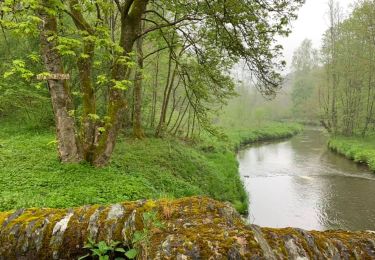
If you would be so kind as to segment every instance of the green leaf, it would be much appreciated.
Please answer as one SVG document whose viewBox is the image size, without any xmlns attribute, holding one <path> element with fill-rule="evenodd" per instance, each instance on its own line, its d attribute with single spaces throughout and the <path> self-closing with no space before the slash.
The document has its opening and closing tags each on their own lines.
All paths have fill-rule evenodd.
<svg viewBox="0 0 375 260">
<path fill-rule="evenodd" d="M 90 250 L 92 251 L 94 256 L 102 256 L 103 254 L 104 253 L 100 250 L 96 248 L 94 248 Z"/>
<path fill-rule="evenodd" d="M 114 84 L 113 88 L 121 90 L 125 90 L 124 91 L 128 89 L 131 84 L 132 83 L 128 80 L 116 81 L 114 80 L 112 81 Z"/>
<path fill-rule="evenodd" d="M 119 241 L 111 241 L 110 246 L 110 247 L 114 248 L 120 244 L 122 243 Z"/>
<path fill-rule="evenodd" d="M 51 142 L 47 143 L 47 146 L 54 145 L 58 143 L 58 141 L 56 140 L 52 140 L 54 141 L 49 141 Z M 85 247 L 88 248 L 92 248 L 90 247 Z M 86 245 L 85 244 L 85 246 L 86 246 Z"/>
<path fill-rule="evenodd" d="M 104 253 L 112 249 L 103 241 L 100 241 L 98 244 L 98 249 L 102 252 Z"/>
<path fill-rule="evenodd" d="M 88 114 L 88 116 L 91 120 L 96 121 L 100 119 L 100 116 L 96 114 Z M 100 242 L 98 243 L 100 244 L 102 242 L 104 242 L 102 241 Z"/>
<path fill-rule="evenodd" d="M 146 236 L 144 232 L 138 231 L 136 231 L 133 236 L 132 242 L 134 243 L 134 244 L 139 242 L 143 240 Z"/>
<path fill-rule="evenodd" d="M 11 76 L 15 73 L 12 69 L 11 71 L 8 71 L 3 74 L 3 76 L 5 79 L 10 77 Z"/>
<path fill-rule="evenodd" d="M 18 67 L 23 68 L 26 66 L 25 62 L 22 60 L 15 60 L 12 62 L 14 66 Z"/>
<path fill-rule="evenodd" d="M 128 251 L 125 253 L 125 256 L 130 259 L 134 259 L 136 257 L 138 253 L 136 249 L 132 249 Z"/>
<path fill-rule="evenodd" d="M 79 56 L 83 59 L 87 59 L 91 57 L 87 54 L 83 53 Z"/>
<path fill-rule="evenodd" d="M 99 127 L 98 130 L 101 134 L 102 133 L 106 131 L 105 127 Z"/>
<path fill-rule="evenodd" d="M 120 252 L 125 253 L 126 252 L 124 248 L 116 248 L 115 250 L 116 252 Z"/>
</svg>

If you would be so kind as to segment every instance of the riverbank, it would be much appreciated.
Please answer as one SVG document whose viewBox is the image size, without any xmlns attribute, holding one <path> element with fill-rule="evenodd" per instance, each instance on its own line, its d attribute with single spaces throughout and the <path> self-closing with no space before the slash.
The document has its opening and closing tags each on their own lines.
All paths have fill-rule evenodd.
<svg viewBox="0 0 375 260">
<path fill-rule="evenodd" d="M 238 173 L 238 165 L 233 147 L 243 142 L 247 143 L 251 140 L 257 141 L 272 138 L 280 138 L 290 136 L 290 131 L 297 126 L 291 125 L 274 124 L 262 128 L 237 132 L 225 140 L 205 141 L 194 144 L 174 139 L 164 139 L 148 138 L 141 141 L 123 137 L 119 140 L 110 165 L 101 169 L 97 169 L 85 164 L 64 165 L 59 163 L 56 154 L 56 146 L 53 133 L 19 129 L 8 127 L 0 128 L 0 211 L 19 208 L 40 207 L 64 208 L 79 206 L 87 204 L 108 204 L 128 200 L 135 200 L 149 198 L 175 198 L 199 195 L 206 195 L 221 201 L 229 201 L 242 213 L 247 211 L 247 196 Z"/>
<path fill-rule="evenodd" d="M 362 163 L 367 165 L 371 170 L 375 172 L 375 136 L 363 138 L 359 137 L 335 137 L 329 140 L 329 148 L 338 153 L 343 155 L 352 160 L 358 163 Z"/>
<path fill-rule="evenodd" d="M 238 150 L 245 146 L 253 143 L 260 142 L 276 140 L 285 138 L 289 138 L 297 134 L 303 130 L 303 126 L 299 124 L 293 123 L 272 123 L 265 126 L 254 129 L 244 129 L 232 131 L 227 133 L 227 135 L 232 146 L 237 150 Z"/>
</svg>

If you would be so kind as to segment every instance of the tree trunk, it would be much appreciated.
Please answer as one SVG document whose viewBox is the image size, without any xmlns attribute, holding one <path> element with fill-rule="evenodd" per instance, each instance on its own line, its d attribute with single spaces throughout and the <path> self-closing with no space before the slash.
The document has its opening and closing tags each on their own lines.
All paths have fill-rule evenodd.
<svg viewBox="0 0 375 260">
<path fill-rule="evenodd" d="M 138 259 L 271 259 L 375 259 L 375 232 L 362 232 L 332 231 L 321 232 L 309 231 L 293 228 L 278 229 L 266 228 L 246 224 L 238 213 L 227 203 L 221 203 L 205 197 L 193 197 L 173 201 L 169 200 L 128 202 L 105 207 L 101 206 L 88 206 L 72 209 L 23 209 L 15 211 L 0 213 L 0 258 L 9 260 L 16 259 L 40 260 L 49 259 L 75 259 L 90 253 L 90 249 L 83 249 L 84 245 L 90 238 L 96 242 L 103 241 L 107 243 L 114 241 L 121 241 L 120 246 L 127 248 L 132 247 L 133 232 L 144 229 L 143 212 L 156 212 L 156 218 L 164 224 L 162 228 L 148 227 L 149 236 L 136 248 L 139 252 Z"/>
<path fill-rule="evenodd" d="M 143 40 L 141 36 L 137 41 L 137 58 L 138 68 L 136 72 L 135 78 L 134 89 L 134 111 L 133 132 L 134 136 L 139 139 L 143 139 L 145 137 L 144 132 L 142 126 L 142 93 L 143 73 L 143 69 L 144 65 L 143 58 Z"/>
<path fill-rule="evenodd" d="M 83 158 L 88 162 L 92 162 L 95 152 L 95 138 L 97 125 L 94 117 L 92 116 L 96 115 L 96 101 L 95 92 L 92 80 L 93 80 L 92 69 L 95 50 L 95 42 L 91 40 L 85 40 L 83 43 L 83 54 L 78 58 L 77 63 L 79 77 L 82 96 L 83 113 L 82 116 L 82 124 L 80 133 L 82 141 L 82 150 Z M 91 26 L 87 22 L 80 11 L 75 8 L 80 3 L 76 0 L 70 0 L 69 5 L 71 13 L 75 18 L 73 21 L 78 29 L 83 33 L 84 32 L 94 35 L 95 33 Z"/>
<path fill-rule="evenodd" d="M 97 138 L 99 139 L 93 162 L 94 165 L 99 167 L 107 164 L 113 152 L 119 131 L 121 129 L 124 112 L 127 106 L 124 96 L 124 91 L 111 86 L 109 93 L 109 102 L 107 115 L 108 119 L 105 125 L 105 131 Z M 120 46 L 124 49 L 123 56 L 128 57 L 131 52 L 132 52 L 134 44 L 138 37 L 140 32 L 141 19 L 146 9 L 148 1 L 144 0 L 134 0 L 130 13 L 122 13 L 121 18 L 121 27 Z M 115 62 L 112 73 L 112 78 L 117 81 L 128 80 L 130 76 L 130 68 L 125 64 L 119 62 Z"/>
<path fill-rule="evenodd" d="M 82 160 L 81 151 L 77 134 L 76 133 L 76 127 L 74 119 L 70 116 L 70 112 L 73 108 L 70 90 L 66 81 L 50 79 L 48 83 L 55 120 L 58 146 L 59 157 L 62 162 L 79 162 Z M 64 72 L 62 60 L 56 49 L 56 39 L 48 39 L 52 36 L 57 36 L 57 20 L 53 15 L 49 14 L 42 9 L 39 14 L 40 17 L 43 22 L 40 29 L 40 34 L 41 50 L 47 72 L 54 74 L 63 74 Z"/>
<path fill-rule="evenodd" d="M 158 94 L 157 89 L 158 91 L 159 78 L 158 80 L 159 74 L 159 59 L 160 55 L 161 54 L 157 53 L 155 73 L 155 80 L 153 86 L 152 105 L 151 110 L 151 114 L 150 125 L 152 129 L 155 125 L 156 113 L 157 100 Z"/>
<path fill-rule="evenodd" d="M 160 138 L 164 131 L 164 126 L 166 111 L 167 110 L 166 103 L 168 93 L 169 85 L 171 77 L 172 63 L 172 54 L 171 50 L 169 56 L 168 69 L 167 78 L 164 90 L 163 99 L 160 115 L 159 122 L 156 131 L 155 136 Z"/>
</svg>

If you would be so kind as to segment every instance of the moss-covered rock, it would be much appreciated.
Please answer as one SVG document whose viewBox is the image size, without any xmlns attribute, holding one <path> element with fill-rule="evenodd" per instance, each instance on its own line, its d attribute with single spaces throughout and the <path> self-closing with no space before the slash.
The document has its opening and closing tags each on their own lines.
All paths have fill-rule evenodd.
<svg viewBox="0 0 375 260">
<path fill-rule="evenodd" d="M 72 209 L 29 209 L 0 213 L 0 259 L 74 259 L 87 253 L 83 246 L 90 236 L 94 241 L 121 241 L 126 246 L 131 247 L 132 236 L 135 230 L 141 230 L 144 226 L 142 217 L 144 212 L 156 211 L 160 221 L 164 223 L 163 228 L 151 228 L 149 241 L 142 246 L 142 258 L 155 259 L 375 259 L 375 234 L 370 232 L 348 232 L 344 231 L 312 232 L 292 228 L 282 229 L 261 228 L 253 225 L 247 225 L 240 216 L 229 204 L 223 203 L 204 197 L 193 197 L 184 199 L 172 200 L 145 201 L 127 202 L 106 207 L 102 206 L 88 206 Z"/>
</svg>

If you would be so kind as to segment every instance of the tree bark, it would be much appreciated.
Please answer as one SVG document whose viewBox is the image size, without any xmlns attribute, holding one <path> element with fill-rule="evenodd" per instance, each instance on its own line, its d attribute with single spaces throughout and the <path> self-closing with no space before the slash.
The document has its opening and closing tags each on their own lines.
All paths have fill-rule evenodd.
<svg viewBox="0 0 375 260">
<path fill-rule="evenodd" d="M 168 69 L 167 78 L 164 90 L 163 99 L 160 115 L 159 122 L 156 131 L 155 136 L 160 138 L 164 131 L 164 126 L 166 111 L 167 110 L 166 103 L 168 93 L 169 85 L 171 79 L 172 61 L 172 51 L 170 50 L 168 65 Z"/>
<path fill-rule="evenodd" d="M 81 151 L 78 137 L 76 133 L 76 127 L 74 118 L 70 116 L 70 112 L 73 108 L 70 90 L 66 81 L 64 80 L 57 80 L 49 79 L 48 84 L 55 119 L 59 157 L 62 162 L 72 163 L 81 161 L 82 159 Z M 61 57 L 56 49 L 56 45 L 57 27 L 57 18 L 43 10 L 39 10 L 39 16 L 43 22 L 40 29 L 40 36 L 41 50 L 44 62 L 47 72 L 54 74 L 65 74 Z"/>
<path fill-rule="evenodd" d="M 95 43 L 88 40 L 84 42 L 83 56 L 79 57 L 77 65 L 79 72 L 81 91 L 83 95 L 83 111 L 81 133 L 81 141 L 77 134 L 75 120 L 69 115 L 73 109 L 69 87 L 65 80 L 48 80 L 52 103 L 55 116 L 59 155 L 62 162 L 79 162 L 85 160 L 96 166 L 103 166 L 107 164 L 113 152 L 118 134 L 127 104 L 124 95 L 124 90 L 116 88 L 114 83 L 109 89 L 107 113 L 104 129 L 100 131 L 93 116 L 96 112 L 96 102 L 95 93 L 92 81 L 92 65 L 95 48 Z M 124 49 L 122 56 L 129 57 L 135 42 L 140 35 L 141 19 L 146 9 L 148 0 L 129 0 L 119 7 L 121 12 L 121 27 L 120 46 Z M 64 74 L 63 65 L 61 56 L 56 49 L 58 32 L 56 17 L 42 8 L 38 13 L 43 22 L 40 34 L 41 48 L 46 68 L 51 74 Z M 78 0 L 70 0 L 68 3 L 70 7 L 70 14 L 78 30 L 85 31 L 90 34 L 94 34 L 94 30 L 76 7 Z M 129 80 L 131 69 L 124 63 L 115 61 L 113 65 L 112 79 L 116 81 Z M 53 9 L 53 2 L 44 1 L 43 6 Z"/>
<path fill-rule="evenodd" d="M 133 130 L 133 134 L 136 138 L 141 139 L 145 137 L 142 125 L 142 94 L 143 72 L 144 63 L 143 58 L 143 40 L 141 36 L 137 41 L 136 46 L 137 44 L 137 59 L 138 67 L 135 75 L 134 92 L 134 113 Z"/>
<path fill-rule="evenodd" d="M 142 246 L 137 248 L 140 252 L 139 259 L 271 259 L 375 259 L 375 233 L 370 231 L 362 232 L 332 231 L 321 232 L 313 231 L 307 231 L 295 228 L 276 229 L 260 227 L 246 224 L 238 213 L 227 203 L 221 203 L 205 197 L 194 197 L 174 200 L 126 202 L 105 207 L 101 206 L 88 206 L 72 209 L 21 209 L 16 211 L 0 213 L 0 258 L 9 260 L 16 259 L 76 259 L 89 253 L 83 246 L 90 238 L 96 242 L 103 241 L 107 243 L 119 240 L 124 248 L 132 247 L 132 238 L 135 231 L 144 229 L 143 212 L 156 212 L 158 220 L 164 224 L 162 228 L 150 228 L 146 243 Z"/>
<path fill-rule="evenodd" d="M 100 135 L 93 163 L 96 166 L 102 166 L 107 164 L 114 150 L 117 137 L 122 125 L 122 119 L 127 105 L 124 98 L 124 91 L 111 86 L 109 93 L 109 102 L 107 116 L 109 118 L 105 125 L 105 131 Z M 139 31 L 142 20 L 141 19 L 146 9 L 148 1 L 146 0 L 134 0 L 131 5 L 131 9 L 129 12 L 123 7 L 121 18 L 121 27 L 120 46 L 124 49 L 123 56 L 127 58 L 132 51 L 134 44 L 139 35 Z M 129 79 L 130 73 L 130 68 L 125 64 L 116 62 L 113 66 L 112 77 L 115 80 L 119 81 Z"/>
<path fill-rule="evenodd" d="M 156 113 L 156 109 L 158 93 L 157 90 L 158 90 L 159 78 L 158 80 L 159 74 L 159 59 L 160 55 L 158 51 L 156 61 L 155 75 L 155 78 L 153 86 L 152 105 L 151 110 L 151 114 L 150 125 L 152 129 L 155 125 Z"/>
<path fill-rule="evenodd" d="M 83 43 L 83 54 L 78 58 L 77 63 L 79 77 L 82 96 L 82 102 L 83 108 L 81 132 L 82 146 L 82 151 L 84 159 L 88 162 L 92 162 L 95 152 L 95 143 L 96 129 L 97 125 L 93 115 L 96 115 L 96 101 L 95 92 L 92 80 L 93 79 L 92 70 L 95 48 L 95 42 L 86 39 Z M 73 21 L 78 29 L 82 32 L 86 32 L 93 36 L 95 32 L 82 15 L 82 13 L 74 7 L 80 3 L 76 0 L 70 0 L 69 5 L 71 13 L 74 17 Z"/>
</svg>

